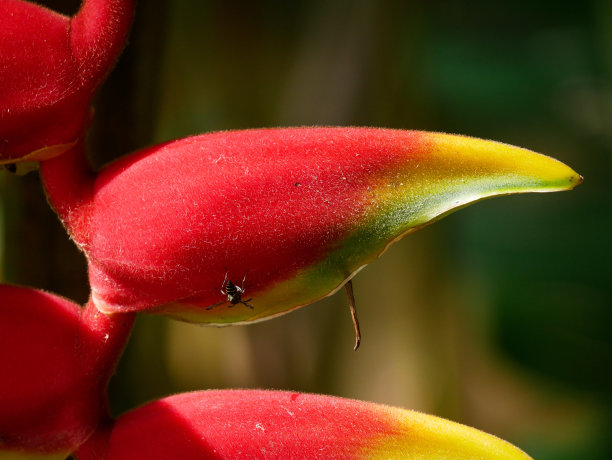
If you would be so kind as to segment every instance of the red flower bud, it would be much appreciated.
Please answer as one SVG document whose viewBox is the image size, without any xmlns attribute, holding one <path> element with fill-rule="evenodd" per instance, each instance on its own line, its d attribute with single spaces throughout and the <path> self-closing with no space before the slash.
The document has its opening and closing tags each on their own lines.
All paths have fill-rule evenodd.
<svg viewBox="0 0 612 460">
<path fill-rule="evenodd" d="M 519 449 L 496 437 L 463 425 L 421 413 L 365 402 L 326 396 L 275 391 L 239 390 L 205 391 L 176 395 L 150 403 L 120 417 L 113 426 L 96 435 L 77 452 L 78 460 L 167 459 L 238 459 L 242 458 L 289 459 L 296 458 L 319 459 L 343 458 L 358 459 L 386 458 L 455 459 L 525 460 L 531 458 Z"/>
<path fill-rule="evenodd" d="M 498 194 L 571 189 L 582 180 L 574 171 L 554 159 L 509 145 L 459 136 L 421 132 L 358 128 L 303 128 L 222 132 L 193 137 L 152 147 L 120 159 L 93 176 L 85 168 L 81 149 L 42 164 L 41 170 L 49 199 L 88 258 L 92 297 L 98 308 L 107 313 L 142 311 L 168 314 L 188 320 L 218 324 L 261 320 L 306 305 L 334 292 L 360 269 L 380 255 L 394 240 L 472 202 Z"/>
<path fill-rule="evenodd" d="M 63 298 L 37 290 L 0 284 L 0 361 L 2 368 L 0 383 L 0 458 L 18 458 L 34 456 L 64 458 L 87 438 L 102 420 L 107 417 L 105 388 L 131 328 L 132 318 L 127 315 L 107 317 L 101 313 L 90 302 L 84 309 Z"/>
<path fill-rule="evenodd" d="M 0 164 L 20 160 L 39 160 L 62 153 L 81 136 L 88 122 L 91 99 L 94 91 L 116 60 L 124 44 L 133 16 L 134 0 L 85 0 L 81 9 L 73 18 L 63 16 L 45 8 L 22 0 L 1 0 L 0 5 Z"/>
</svg>

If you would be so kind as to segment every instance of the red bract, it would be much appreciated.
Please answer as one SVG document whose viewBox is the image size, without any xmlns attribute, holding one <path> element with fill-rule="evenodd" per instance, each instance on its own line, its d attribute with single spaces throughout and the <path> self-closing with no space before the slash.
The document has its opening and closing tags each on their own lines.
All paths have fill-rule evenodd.
<svg viewBox="0 0 612 460">
<path fill-rule="evenodd" d="M 12 286 L 0 285 L 0 360 L 2 371 L 0 382 L 0 459 L 9 452 L 13 455 L 44 455 L 64 457 L 84 441 L 106 416 L 106 386 L 131 328 L 132 320 L 129 315 L 119 315 L 109 318 L 98 311 L 91 303 L 82 308 L 63 298 L 33 289 Z"/>
<path fill-rule="evenodd" d="M 132 19 L 134 7 L 134 0 L 85 0 L 80 11 L 72 18 L 61 15 L 38 5 L 20 0 L 1 0 L 0 5 L 0 163 L 29 159 L 36 160 L 59 154 L 80 137 L 89 120 L 90 103 L 94 91 L 116 60 L 124 44 Z"/>
<path fill-rule="evenodd" d="M 275 391 L 239 390 L 197 392 L 177 395 L 150 403 L 120 417 L 114 425 L 94 436 L 76 455 L 79 460 L 102 459 L 106 460 L 139 459 L 157 460 L 166 459 L 202 460 L 207 459 L 339 459 L 406 458 L 433 459 L 447 458 L 456 460 L 482 458 L 491 459 L 530 459 L 524 452 L 502 440 L 472 428 L 425 414 L 371 403 L 326 396 Z"/>
<path fill-rule="evenodd" d="M 42 164 L 41 171 L 50 202 L 55 207 L 76 242 L 88 256 L 93 301 L 103 312 L 145 311 L 170 314 L 183 319 L 217 324 L 261 320 L 312 302 L 335 291 L 400 237 L 472 202 L 494 195 L 534 191 L 552 191 L 572 188 L 582 180 L 574 171 L 554 159 L 512 146 L 460 136 L 422 132 L 358 128 L 301 128 L 222 132 L 193 137 L 152 147 L 122 158 L 95 175 L 87 171 L 81 146 L 75 147 L 72 152 Z M 249 305 L 232 304 L 225 285 L 228 279 L 243 290 Z"/>
</svg>

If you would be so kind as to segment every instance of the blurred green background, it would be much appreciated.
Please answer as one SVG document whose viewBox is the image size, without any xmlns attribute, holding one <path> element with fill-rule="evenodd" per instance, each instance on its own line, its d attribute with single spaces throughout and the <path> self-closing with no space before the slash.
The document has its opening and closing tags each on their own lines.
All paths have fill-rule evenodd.
<svg viewBox="0 0 612 460">
<path fill-rule="evenodd" d="M 513 442 L 537 459 L 612 459 L 612 191 L 612 3 L 605 1 L 433 1 L 429 2 L 355 1 L 228 2 L 197 0 L 140 0 L 129 46 L 96 100 L 96 116 L 89 140 L 96 165 L 128 152 L 164 140 L 213 130 L 296 125 L 362 125 L 452 132 L 505 141 L 557 157 L 581 173 L 586 182 L 573 192 L 516 196 L 491 200 L 472 206 L 404 239 L 355 278 L 354 285 L 364 340 L 358 352 L 352 352 L 353 332 L 344 292 L 277 319 L 247 327 L 205 328 L 151 316 L 140 316 L 109 392 L 115 414 L 166 394 L 198 389 L 248 387 L 289 389 L 338 395 L 421 410 L 474 426 Z M 32 285 L 84 302 L 88 294 L 85 263 L 47 206 L 36 174 L 18 177 L 0 172 L 0 275 L 4 282 Z M 49 0 L 44 4 L 71 15 L 78 7 L 78 0 Z"/>
</svg>

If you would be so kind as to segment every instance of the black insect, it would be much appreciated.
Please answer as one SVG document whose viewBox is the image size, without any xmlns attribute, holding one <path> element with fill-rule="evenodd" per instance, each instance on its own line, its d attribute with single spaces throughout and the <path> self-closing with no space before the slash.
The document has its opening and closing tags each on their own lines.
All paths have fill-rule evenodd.
<svg viewBox="0 0 612 460">
<path fill-rule="evenodd" d="M 220 291 L 222 294 L 227 296 L 227 301 L 231 303 L 230 307 L 240 303 L 244 305 L 249 308 L 254 309 L 254 307 L 246 302 L 253 300 L 251 298 L 244 300 L 241 298 L 244 293 L 244 284 L 246 277 L 246 273 L 242 281 L 242 286 L 238 286 L 234 284 L 231 280 L 227 279 L 227 272 L 226 272 L 222 287 Z"/>
</svg>

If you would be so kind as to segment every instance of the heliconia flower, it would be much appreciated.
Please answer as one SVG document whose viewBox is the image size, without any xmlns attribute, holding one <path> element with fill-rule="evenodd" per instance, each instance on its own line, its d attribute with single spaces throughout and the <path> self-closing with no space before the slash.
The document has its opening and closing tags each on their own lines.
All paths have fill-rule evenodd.
<svg viewBox="0 0 612 460">
<path fill-rule="evenodd" d="M 0 284 L 0 459 L 64 458 L 84 441 L 100 423 L 108 418 L 107 409 L 106 386 L 131 328 L 132 320 L 131 315 L 116 315 L 110 318 L 101 313 L 90 302 L 83 308 L 63 298 L 37 290 Z"/>
<path fill-rule="evenodd" d="M 313 302 L 336 291 L 360 269 L 382 254 L 391 243 L 459 208 L 489 196 L 526 192 L 543 192 L 571 189 L 582 181 L 579 175 L 557 160 L 514 146 L 461 136 L 424 132 L 361 128 L 288 128 L 221 132 L 192 137 L 148 148 L 115 161 L 96 175 L 87 170 L 81 145 L 68 154 L 43 163 L 41 170 L 48 197 L 75 240 L 88 257 L 93 302 L 104 313 L 143 311 L 166 314 L 185 320 L 216 324 L 258 321 Z"/>
<path fill-rule="evenodd" d="M 445 459 L 461 460 L 466 459 L 510 460 L 531 458 L 518 448 L 496 437 L 457 423 L 421 413 L 377 404 L 335 397 L 291 392 L 254 390 L 212 390 L 175 395 L 145 405 L 122 416 L 104 432 L 98 433 L 75 454 L 78 460 L 115 460 L 145 458 L 150 460 L 173 459 L 304 459 L 388 459 L 392 458 Z"/>
<path fill-rule="evenodd" d="M 91 99 L 94 91 L 109 71 L 123 48 L 134 12 L 134 0 L 85 0 L 79 12 L 73 17 L 66 17 L 36 4 L 20 0 L 1 0 L 0 5 L 0 164 L 15 161 L 40 160 L 62 153 L 80 137 L 89 121 Z"/>
</svg>

